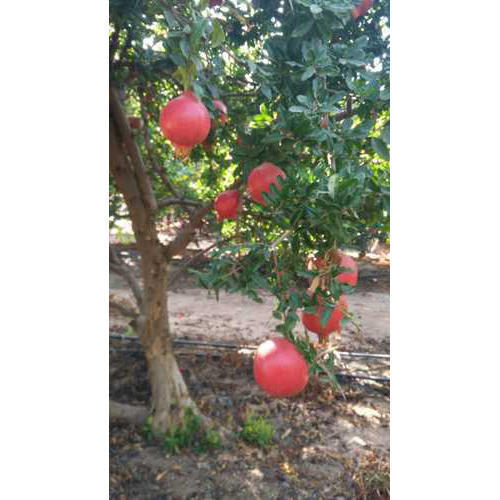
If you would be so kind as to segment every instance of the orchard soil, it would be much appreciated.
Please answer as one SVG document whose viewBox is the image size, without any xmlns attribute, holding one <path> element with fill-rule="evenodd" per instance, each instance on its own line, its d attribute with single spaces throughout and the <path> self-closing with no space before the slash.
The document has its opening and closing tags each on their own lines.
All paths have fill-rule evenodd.
<svg viewBox="0 0 500 500">
<path fill-rule="evenodd" d="M 221 448 L 202 454 L 190 448 L 174 455 L 168 453 L 156 443 L 148 441 L 140 429 L 118 422 L 110 422 L 110 499 L 326 499 L 356 498 L 377 499 L 389 498 L 389 426 L 390 384 L 342 380 L 341 389 L 334 391 L 330 385 L 311 382 L 303 393 L 293 398 L 275 399 L 260 391 L 253 378 L 251 357 L 234 351 L 200 355 L 200 349 L 180 349 L 177 358 L 191 394 L 202 412 L 235 436 Z M 198 285 L 191 275 L 184 272 L 172 287 L 169 296 L 169 314 L 174 337 L 210 341 L 227 341 L 255 345 L 273 335 L 272 297 L 263 295 L 262 305 L 238 295 L 222 295 L 219 303 Z M 389 262 L 382 258 L 365 259 L 360 264 L 360 280 L 355 292 L 348 297 L 350 308 L 360 323 L 362 338 L 352 326 L 343 330 L 338 350 L 389 354 Z M 147 405 L 150 393 L 145 363 L 141 350 L 131 348 L 131 342 L 112 340 L 110 344 L 110 398 L 123 403 Z M 275 429 L 273 443 L 263 449 L 238 439 L 245 415 L 265 416 Z M 125 304 L 131 304 L 130 294 L 121 278 L 110 274 L 110 296 Z M 126 318 L 110 310 L 110 333 L 131 334 Z M 137 264 L 136 253 L 132 250 L 121 254 L 132 264 Z M 361 359 L 353 371 L 373 373 Z M 388 363 L 374 374 L 389 376 Z"/>
</svg>

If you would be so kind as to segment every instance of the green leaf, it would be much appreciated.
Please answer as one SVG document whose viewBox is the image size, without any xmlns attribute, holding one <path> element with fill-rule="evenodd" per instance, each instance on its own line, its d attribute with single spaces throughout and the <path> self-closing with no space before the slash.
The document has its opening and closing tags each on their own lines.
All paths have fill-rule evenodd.
<svg viewBox="0 0 500 500">
<path fill-rule="evenodd" d="M 308 33 L 312 27 L 314 25 L 315 21 L 314 19 L 310 19 L 310 20 L 304 23 L 300 23 L 293 31 L 291 35 L 292 38 L 301 37 Z"/>
<path fill-rule="evenodd" d="M 328 192 L 331 198 L 334 199 L 335 195 L 336 182 L 339 175 L 335 174 L 331 176 L 328 182 Z"/>
<path fill-rule="evenodd" d="M 384 88 L 384 89 L 380 91 L 380 99 L 383 100 L 389 100 L 390 98 L 390 89 L 388 88 Z"/>
<path fill-rule="evenodd" d="M 301 104 L 303 104 L 307 106 L 309 103 L 309 98 L 308 100 L 307 96 L 301 95 L 299 95 L 298 94 L 297 99 Z"/>
<path fill-rule="evenodd" d="M 322 327 L 325 327 L 329 320 L 333 312 L 333 308 L 326 306 L 321 316 L 320 323 Z"/>
<path fill-rule="evenodd" d="M 295 113 L 299 113 L 308 111 L 308 109 L 302 106 L 291 106 L 289 109 L 289 111 Z"/>
<path fill-rule="evenodd" d="M 271 99 L 272 97 L 272 93 L 270 87 L 266 85 L 262 85 L 261 90 L 264 95 L 268 98 Z"/>
<path fill-rule="evenodd" d="M 199 45 L 205 29 L 209 21 L 205 18 L 201 18 L 193 25 L 190 37 L 190 48 L 192 53 L 198 53 Z"/>
<path fill-rule="evenodd" d="M 225 34 L 219 22 L 215 20 L 213 22 L 213 31 L 212 31 L 210 40 L 213 48 L 220 46 L 224 41 L 225 39 Z"/>
<path fill-rule="evenodd" d="M 180 41 L 180 46 L 182 54 L 188 59 L 189 57 L 190 52 L 189 49 L 189 43 L 184 39 Z"/>
<path fill-rule="evenodd" d="M 308 67 L 304 72 L 301 77 L 301 81 L 304 81 L 310 78 L 316 72 L 315 68 L 311 66 L 312 67 Z"/>
<path fill-rule="evenodd" d="M 390 154 L 386 144 L 380 139 L 378 138 L 373 138 L 372 137 L 371 142 L 373 148 L 379 156 L 385 160 L 390 160 Z"/>
<path fill-rule="evenodd" d="M 388 145 L 390 145 L 390 124 L 386 124 L 388 125 L 385 125 L 381 132 L 381 139 Z"/>
</svg>

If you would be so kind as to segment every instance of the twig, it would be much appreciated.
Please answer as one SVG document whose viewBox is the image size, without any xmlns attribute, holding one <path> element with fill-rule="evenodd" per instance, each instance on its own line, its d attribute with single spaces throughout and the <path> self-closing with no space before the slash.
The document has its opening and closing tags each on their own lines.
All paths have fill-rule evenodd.
<svg viewBox="0 0 500 500">
<path fill-rule="evenodd" d="M 333 116 L 334 120 L 339 121 L 346 118 L 353 116 L 355 113 L 352 108 L 352 98 L 350 94 L 347 98 L 346 106 L 346 110 L 338 113 Z"/>
<path fill-rule="evenodd" d="M 215 247 L 228 241 L 230 239 L 228 238 L 214 243 L 208 247 L 200 251 L 181 266 L 176 272 L 172 274 L 172 276 L 168 282 L 167 288 L 170 288 L 173 283 L 180 277 L 185 270 L 187 268 L 191 265 L 203 255 L 205 254 Z"/>
</svg>

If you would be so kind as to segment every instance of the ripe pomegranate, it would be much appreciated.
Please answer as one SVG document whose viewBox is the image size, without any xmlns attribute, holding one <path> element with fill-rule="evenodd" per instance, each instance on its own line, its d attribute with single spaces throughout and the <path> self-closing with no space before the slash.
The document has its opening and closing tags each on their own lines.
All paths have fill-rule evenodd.
<svg viewBox="0 0 500 500">
<path fill-rule="evenodd" d="M 357 19 L 359 17 L 363 15 L 373 6 L 374 0 L 362 0 L 362 2 L 355 7 L 351 12 L 353 19 Z"/>
<path fill-rule="evenodd" d="M 315 313 L 314 314 L 302 312 L 302 323 L 308 330 L 317 334 L 320 339 L 326 339 L 334 331 L 341 332 L 341 324 L 340 322 L 343 317 L 344 313 L 348 309 L 348 305 L 346 297 L 342 295 L 339 300 L 328 321 L 325 326 L 321 326 L 321 318 L 325 309 L 322 303 L 322 298 L 318 297 L 318 305 Z"/>
<path fill-rule="evenodd" d="M 221 111 L 220 116 L 220 120 L 222 124 L 226 123 L 228 119 L 227 108 L 225 104 L 222 101 L 218 100 L 212 100 L 214 107 L 220 111 Z"/>
<path fill-rule="evenodd" d="M 299 393 L 304 389 L 308 382 L 308 365 L 305 359 L 294 344 L 283 338 L 278 337 L 267 340 L 258 347 L 254 360 L 253 368 L 255 380 L 262 390 L 272 396 L 279 397 L 286 397 L 293 396 Z"/>
<path fill-rule="evenodd" d="M 266 203 L 261 193 L 270 193 L 270 184 L 274 184 L 278 190 L 282 188 L 281 187 L 278 177 L 286 178 L 285 172 L 272 163 L 266 162 L 252 170 L 248 178 L 247 187 L 249 193 L 251 197 L 255 202 L 265 206 Z"/>
<path fill-rule="evenodd" d="M 141 118 L 139 117 L 129 116 L 128 119 L 129 125 L 131 129 L 142 129 L 143 125 L 143 122 Z"/>
<path fill-rule="evenodd" d="M 223 1 L 224 0 L 210 0 L 209 3 L 210 7 L 213 8 L 213 7 L 222 5 Z"/>
<path fill-rule="evenodd" d="M 340 283 L 347 284 L 353 286 L 357 285 L 358 277 L 358 268 L 355 260 L 347 255 L 342 255 L 340 261 L 339 266 L 344 268 L 348 268 L 352 269 L 352 272 L 343 272 L 336 276 L 336 280 Z"/>
<path fill-rule="evenodd" d="M 217 219 L 220 221 L 226 219 L 236 219 L 239 206 L 239 194 L 237 190 L 233 189 L 234 190 L 229 190 L 222 193 L 217 197 L 214 203 L 214 207 L 217 212 Z"/>
<path fill-rule="evenodd" d="M 179 96 L 171 100 L 162 110 L 160 116 L 160 126 L 164 136 L 174 144 L 174 147 L 192 148 L 197 144 L 202 143 L 207 137 L 209 133 L 211 124 L 210 116 L 207 109 L 192 91 L 186 91 Z"/>
</svg>

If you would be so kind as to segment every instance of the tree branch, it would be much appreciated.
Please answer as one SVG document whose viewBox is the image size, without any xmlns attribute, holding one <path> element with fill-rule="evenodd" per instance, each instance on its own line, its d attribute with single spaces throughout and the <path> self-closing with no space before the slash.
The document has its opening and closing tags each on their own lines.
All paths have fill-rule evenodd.
<svg viewBox="0 0 500 500">
<path fill-rule="evenodd" d="M 230 238 L 226 238 L 221 241 L 216 242 L 204 249 L 200 251 L 186 262 L 182 264 L 180 268 L 173 273 L 169 279 L 167 287 L 170 288 L 175 281 L 180 277 L 185 270 L 203 255 L 207 253 L 215 247 L 221 244 L 228 242 Z"/>
<path fill-rule="evenodd" d="M 139 283 L 133 275 L 129 266 L 126 265 L 119 257 L 115 249 L 110 245 L 109 248 L 109 256 L 110 260 L 109 265 L 111 270 L 117 274 L 123 277 L 131 289 L 137 303 L 138 307 L 142 310 L 143 297 L 141 289 Z"/>
<path fill-rule="evenodd" d="M 167 261 L 171 260 L 174 255 L 182 254 L 185 249 L 192 240 L 197 229 L 201 227 L 203 221 L 203 217 L 213 208 L 213 201 L 212 203 L 199 207 L 191 216 L 190 221 L 166 247 L 164 253 Z M 229 189 L 237 189 L 241 186 L 242 181 L 238 179 Z"/>
<path fill-rule="evenodd" d="M 118 132 L 124 142 L 127 151 L 130 157 L 145 206 L 152 215 L 157 211 L 157 203 L 149 177 L 147 175 L 140 151 L 136 143 L 134 142 L 128 122 L 116 90 L 110 87 L 110 106 L 113 117 L 115 120 Z"/>
<path fill-rule="evenodd" d="M 352 108 L 352 99 L 351 95 L 348 95 L 347 100 L 346 106 L 346 110 L 338 113 L 333 117 L 335 121 L 339 121 L 343 119 L 348 118 L 354 115 L 355 113 Z"/>
<path fill-rule="evenodd" d="M 123 315 L 130 318 L 134 319 L 138 318 L 139 314 L 131 309 L 116 302 L 112 300 L 109 301 L 109 306 L 117 310 Z"/>
<path fill-rule="evenodd" d="M 213 204 L 211 203 L 197 209 L 192 215 L 190 221 L 177 235 L 166 247 L 164 253 L 168 262 L 174 255 L 182 254 L 185 249 L 192 240 L 196 230 L 202 225 L 203 217 L 213 208 Z"/>
<path fill-rule="evenodd" d="M 167 198 L 160 200 L 158 203 L 158 208 L 162 208 L 173 205 L 177 205 L 194 207 L 196 208 L 201 206 L 201 203 L 196 201 L 179 198 Z"/>
</svg>

